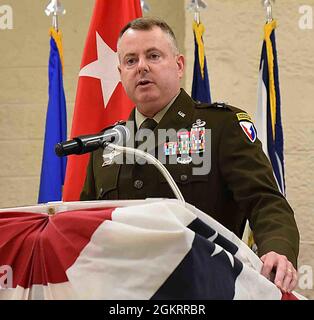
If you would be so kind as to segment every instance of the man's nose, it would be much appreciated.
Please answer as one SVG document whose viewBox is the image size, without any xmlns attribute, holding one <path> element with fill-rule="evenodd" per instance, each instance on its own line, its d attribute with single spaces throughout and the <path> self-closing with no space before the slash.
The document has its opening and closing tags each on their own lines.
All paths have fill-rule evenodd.
<svg viewBox="0 0 314 320">
<path fill-rule="evenodd" d="M 138 71 L 141 75 L 141 73 L 145 73 L 149 72 L 149 66 L 146 59 L 144 58 L 140 58 L 138 64 Z"/>
</svg>

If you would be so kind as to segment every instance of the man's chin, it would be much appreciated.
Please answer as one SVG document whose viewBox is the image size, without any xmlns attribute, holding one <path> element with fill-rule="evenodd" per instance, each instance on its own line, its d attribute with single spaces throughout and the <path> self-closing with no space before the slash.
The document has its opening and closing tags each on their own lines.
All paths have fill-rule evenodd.
<svg viewBox="0 0 314 320">
<path fill-rule="evenodd" d="M 136 101 L 137 101 L 136 105 L 141 106 L 148 106 L 158 105 L 159 102 L 160 104 L 161 97 L 158 95 L 150 94 L 146 94 L 144 95 L 139 96 L 141 97 L 137 97 Z"/>
<path fill-rule="evenodd" d="M 148 100 L 139 102 L 136 104 L 138 111 L 142 113 L 144 116 L 151 117 L 153 116 L 161 110 L 163 106 L 161 106 L 160 99 L 156 99 L 158 100 Z"/>
</svg>

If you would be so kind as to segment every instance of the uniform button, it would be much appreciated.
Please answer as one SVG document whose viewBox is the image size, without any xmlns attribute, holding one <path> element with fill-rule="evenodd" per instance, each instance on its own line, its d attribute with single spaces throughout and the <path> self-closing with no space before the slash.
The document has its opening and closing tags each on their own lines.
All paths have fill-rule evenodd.
<svg viewBox="0 0 314 320">
<path fill-rule="evenodd" d="M 134 187 L 139 190 L 140 189 L 142 189 L 144 184 L 142 180 L 138 180 L 134 181 Z"/>
<path fill-rule="evenodd" d="M 183 183 L 184 182 L 188 180 L 188 176 L 186 174 L 182 174 L 180 177 L 180 179 Z"/>
</svg>

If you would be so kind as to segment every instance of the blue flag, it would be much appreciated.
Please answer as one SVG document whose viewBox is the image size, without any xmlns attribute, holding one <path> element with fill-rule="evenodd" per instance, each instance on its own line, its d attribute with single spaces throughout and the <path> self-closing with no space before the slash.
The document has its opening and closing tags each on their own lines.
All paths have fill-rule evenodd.
<svg viewBox="0 0 314 320">
<path fill-rule="evenodd" d="M 196 101 L 207 103 L 211 103 L 211 98 L 209 82 L 205 52 L 203 40 L 202 36 L 205 30 L 203 23 L 198 24 L 194 21 L 193 27 L 195 46 L 195 51 L 194 70 L 192 88 L 192 98 Z"/>
<path fill-rule="evenodd" d="M 283 129 L 281 119 L 281 106 L 279 82 L 279 77 L 276 46 L 275 36 L 276 20 L 266 24 L 264 28 L 264 40 L 263 44 L 260 64 L 259 85 L 258 93 L 259 91 L 258 104 L 256 118 L 256 125 L 258 137 L 261 141 L 263 145 L 263 150 L 270 160 L 278 187 L 282 194 L 285 195 L 284 155 Z"/>
<path fill-rule="evenodd" d="M 64 183 L 66 164 L 66 158 L 61 158 L 57 157 L 54 150 L 57 143 L 67 139 L 67 127 L 66 104 L 63 86 L 62 65 L 62 54 L 61 33 L 51 29 L 49 68 L 49 99 L 46 120 L 45 137 L 42 164 L 40 184 L 38 203 L 43 203 L 51 201 L 58 201 L 62 199 L 62 187 Z"/>
</svg>

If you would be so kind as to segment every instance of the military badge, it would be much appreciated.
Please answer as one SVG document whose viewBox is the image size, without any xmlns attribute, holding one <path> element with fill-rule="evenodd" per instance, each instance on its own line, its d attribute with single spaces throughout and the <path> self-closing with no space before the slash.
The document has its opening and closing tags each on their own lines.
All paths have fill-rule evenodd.
<svg viewBox="0 0 314 320">
<path fill-rule="evenodd" d="M 205 128 L 206 122 L 199 119 L 193 125 L 190 134 L 190 144 L 191 142 L 190 151 L 192 153 L 201 153 L 205 151 Z"/>
<path fill-rule="evenodd" d="M 197 128 L 204 127 L 206 124 L 206 122 L 201 120 L 202 119 L 197 119 L 196 121 L 192 126 L 193 128 Z"/>
<path fill-rule="evenodd" d="M 256 142 L 257 134 L 253 124 L 251 122 L 245 121 L 240 121 L 239 123 L 246 136 L 247 136 L 252 143 Z"/>
<path fill-rule="evenodd" d="M 181 164 L 187 164 L 191 162 L 192 160 L 193 159 L 189 156 L 190 150 L 190 132 L 188 131 L 179 131 L 177 135 L 178 141 L 178 152 L 180 155 L 181 156 L 177 158 L 177 162 Z"/>
<path fill-rule="evenodd" d="M 103 154 L 102 158 L 103 156 L 103 161 L 104 161 L 102 165 L 102 167 L 108 166 L 112 164 L 114 160 L 114 158 L 118 155 L 122 153 L 115 150 L 110 151 L 108 154 L 108 152 L 104 152 L 107 150 L 105 148 L 104 150 Z"/>
<path fill-rule="evenodd" d="M 178 144 L 177 142 L 167 142 L 169 143 L 164 143 L 164 153 L 166 156 L 170 156 L 175 155 L 177 154 Z"/>
<path fill-rule="evenodd" d="M 180 115 L 183 119 L 186 115 L 184 112 L 180 111 L 179 110 L 178 115 Z"/>
<path fill-rule="evenodd" d="M 252 120 L 250 116 L 245 112 L 240 112 L 242 113 L 237 113 L 236 115 L 239 121 L 248 121 L 252 122 Z"/>
</svg>

